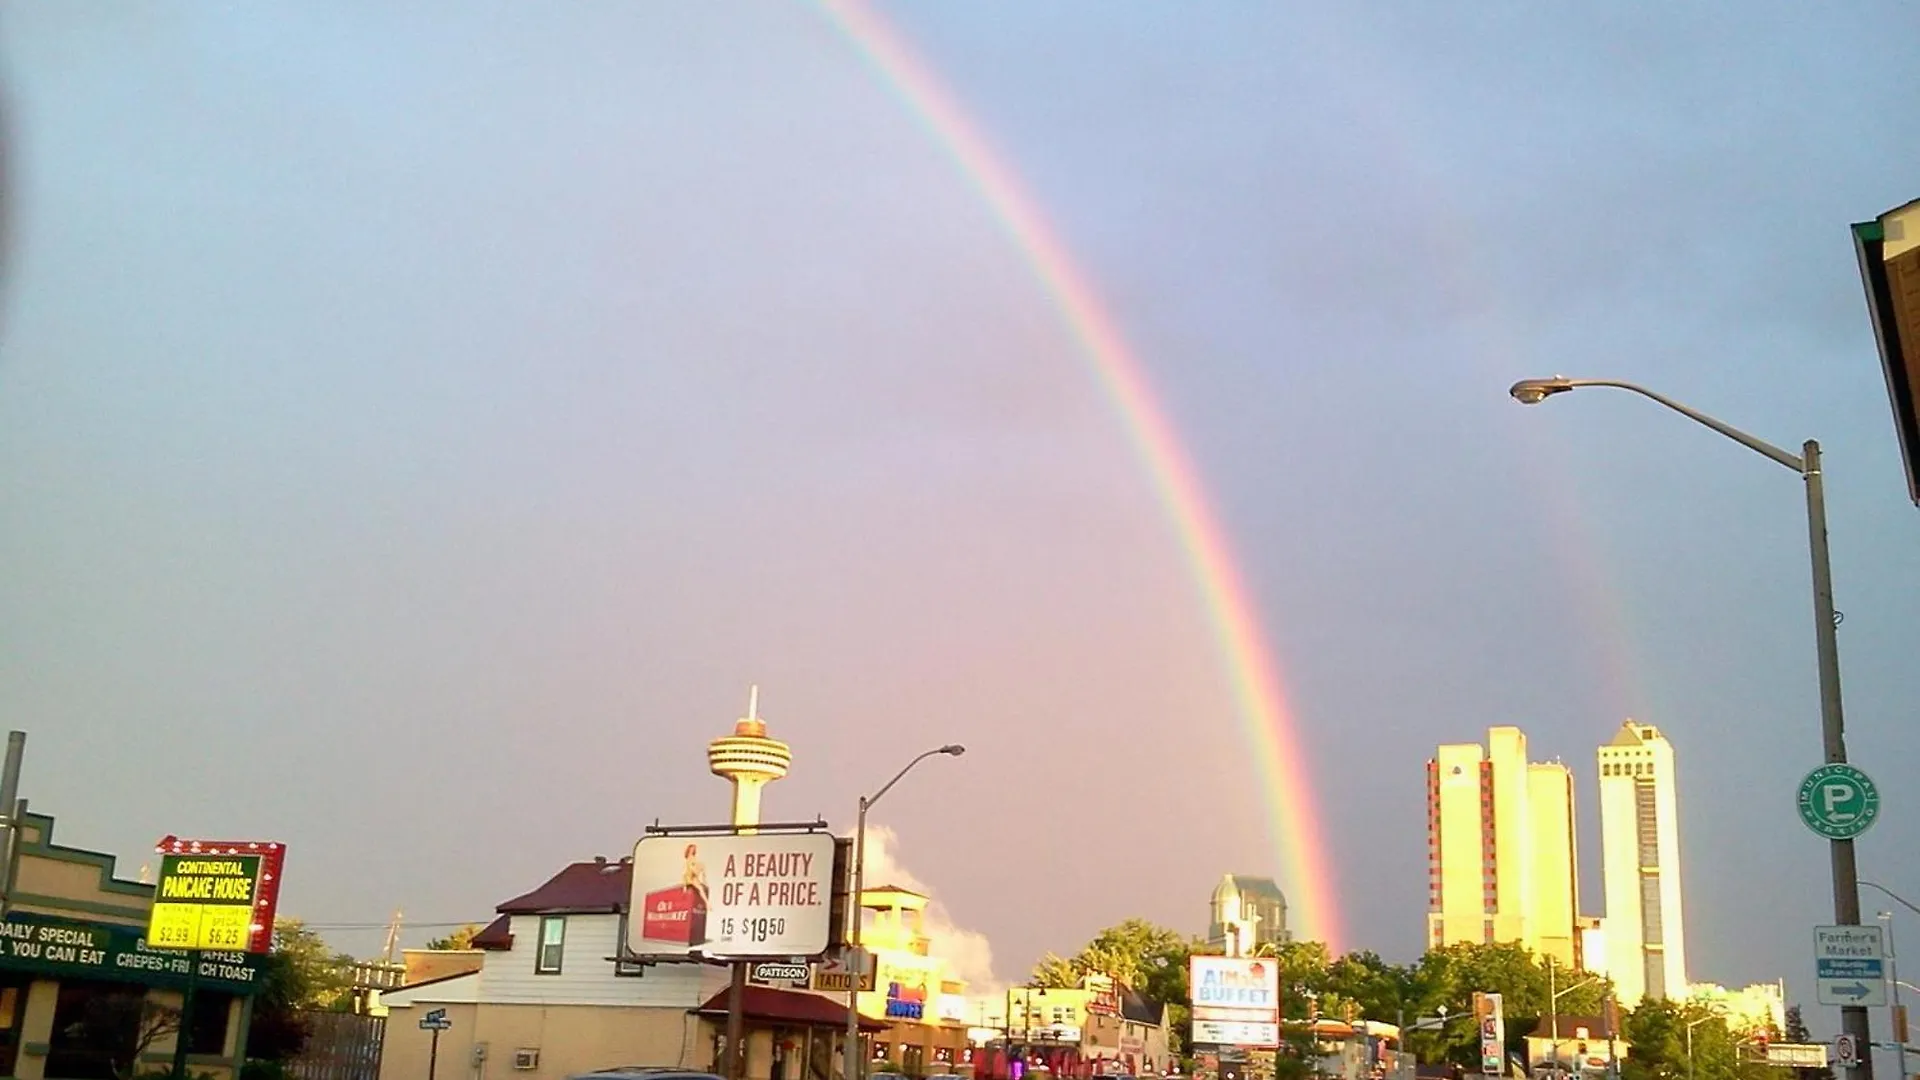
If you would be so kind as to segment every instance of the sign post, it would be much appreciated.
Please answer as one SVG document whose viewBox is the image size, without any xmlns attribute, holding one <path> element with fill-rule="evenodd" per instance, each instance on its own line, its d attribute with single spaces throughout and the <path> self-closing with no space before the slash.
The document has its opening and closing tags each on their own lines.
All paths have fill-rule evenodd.
<svg viewBox="0 0 1920 1080">
<path fill-rule="evenodd" d="M 1798 791 L 1798 808 L 1804 823 L 1818 835 L 1833 840 L 1850 840 L 1864 833 L 1877 819 L 1880 801 L 1876 786 L 1862 769 L 1844 763 L 1833 763 L 1816 768 L 1805 777 Z"/>
<path fill-rule="evenodd" d="M 739 1080 L 743 1072 L 743 1009 L 750 964 L 757 960 L 819 958 L 833 942 L 832 913 L 836 840 L 819 822 L 807 826 L 754 825 L 749 833 L 740 826 L 651 827 L 634 847 L 626 953 L 637 958 L 663 958 L 726 963 L 730 970 L 724 1077 Z"/>
<path fill-rule="evenodd" d="M 437 1067 L 437 1049 L 440 1032 L 452 1028 L 452 1022 L 447 1018 L 445 1008 L 430 1010 L 421 1020 L 419 1026 L 431 1033 L 428 1080 L 434 1080 Z"/>
<path fill-rule="evenodd" d="M 270 949 L 284 846 L 278 843 L 185 841 L 168 835 L 155 848 L 163 856 L 146 938 L 150 948 L 185 950 L 188 964 L 171 1065 L 174 1080 L 187 1080 L 187 1059 L 203 950 L 234 952 L 266 952 Z"/>
<path fill-rule="evenodd" d="M 1814 927 L 1814 947 L 1818 1000 L 1821 1005 L 1851 1007 L 1881 1007 L 1887 1004 L 1884 937 L 1884 927 L 1831 925 Z"/>
</svg>

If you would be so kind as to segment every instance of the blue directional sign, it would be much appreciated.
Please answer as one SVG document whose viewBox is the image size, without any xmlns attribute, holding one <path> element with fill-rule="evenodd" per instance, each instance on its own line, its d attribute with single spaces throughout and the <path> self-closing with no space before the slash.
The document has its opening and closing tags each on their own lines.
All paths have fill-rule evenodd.
<svg viewBox="0 0 1920 1080">
<path fill-rule="evenodd" d="M 1886 1005 L 1886 976 L 1883 932 L 1880 926 L 1821 926 L 1815 928 L 1815 970 L 1819 1003 L 1825 1005 L 1877 1007 Z"/>
</svg>

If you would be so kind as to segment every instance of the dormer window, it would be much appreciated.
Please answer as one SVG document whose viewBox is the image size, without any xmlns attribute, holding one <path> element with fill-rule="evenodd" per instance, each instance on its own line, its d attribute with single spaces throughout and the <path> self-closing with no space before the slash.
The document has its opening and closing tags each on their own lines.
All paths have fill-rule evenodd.
<svg viewBox="0 0 1920 1080">
<path fill-rule="evenodd" d="M 536 974 L 561 974 L 565 929 L 565 916 L 541 916 L 535 969 Z"/>
</svg>

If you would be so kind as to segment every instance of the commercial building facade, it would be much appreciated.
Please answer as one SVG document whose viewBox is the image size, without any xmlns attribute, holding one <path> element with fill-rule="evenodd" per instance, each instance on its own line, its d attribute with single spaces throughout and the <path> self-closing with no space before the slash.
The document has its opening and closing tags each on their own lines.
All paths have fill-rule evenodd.
<svg viewBox="0 0 1920 1080">
<path fill-rule="evenodd" d="M 1606 908 L 1606 970 L 1623 1005 L 1633 1006 L 1645 998 L 1684 997 L 1687 985 L 1674 749 L 1655 727 L 1628 719 L 1611 742 L 1597 749 Z"/>
<path fill-rule="evenodd" d="M 1430 948 L 1456 943 L 1516 942 L 1569 968 L 1581 967 L 1573 779 L 1562 763 L 1529 763 L 1525 733 L 1511 726 L 1489 728 L 1487 744 L 1441 745 L 1428 765 L 1429 903 L 1427 938 Z"/>
<path fill-rule="evenodd" d="M 199 954 L 195 1007 L 182 1037 L 177 1018 L 192 959 L 180 951 L 148 949 L 144 938 L 155 887 L 119 877 L 113 855 L 55 844 L 53 817 L 29 812 L 20 820 L 13 867 L 7 875 L 5 917 L 0 923 L 0 1074 L 22 1080 L 107 1080 L 118 1075 L 166 1068 L 180 1037 L 187 1039 L 190 1071 L 224 1080 L 237 1074 L 261 968 L 260 958 L 244 953 Z"/>
</svg>

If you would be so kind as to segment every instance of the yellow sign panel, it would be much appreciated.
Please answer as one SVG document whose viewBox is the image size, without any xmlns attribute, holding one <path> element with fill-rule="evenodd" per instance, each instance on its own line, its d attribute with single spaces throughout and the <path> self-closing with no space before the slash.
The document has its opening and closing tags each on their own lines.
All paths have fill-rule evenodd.
<svg viewBox="0 0 1920 1080">
<path fill-rule="evenodd" d="M 255 917 L 254 906 L 256 888 L 260 878 L 261 858 L 256 855 L 165 855 L 147 932 L 148 945 L 156 948 L 244 951 L 247 947 Z"/>
</svg>

